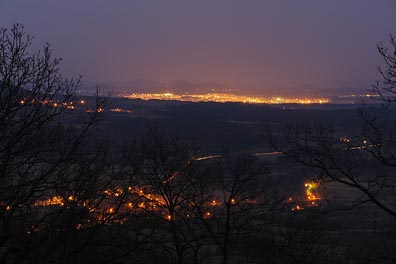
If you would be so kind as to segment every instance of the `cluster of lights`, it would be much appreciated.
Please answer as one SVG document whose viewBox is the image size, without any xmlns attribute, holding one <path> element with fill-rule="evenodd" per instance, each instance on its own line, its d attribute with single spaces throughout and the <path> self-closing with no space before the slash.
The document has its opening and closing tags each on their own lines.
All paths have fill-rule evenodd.
<svg viewBox="0 0 396 264">
<path fill-rule="evenodd" d="M 369 142 L 367 139 L 364 139 L 360 142 L 364 145 L 354 147 L 354 148 L 358 148 L 359 149 L 368 147 L 372 146 L 376 146 L 374 145 L 365 146 L 370 143 Z M 352 141 L 352 139 L 347 137 L 340 137 L 339 140 L 341 143 L 351 143 Z M 356 143 L 356 140 L 355 141 Z"/>
<path fill-rule="evenodd" d="M 379 97 L 380 95 L 373 93 L 371 94 L 357 94 L 343 95 L 339 96 L 339 98 L 343 98 L 356 97 Z"/>
<path fill-rule="evenodd" d="M 133 111 L 128 109 L 117 108 L 113 108 L 109 110 L 112 112 L 123 113 L 133 113 Z"/>
<path fill-rule="evenodd" d="M 147 193 L 143 189 L 130 186 L 125 190 L 121 188 L 103 190 L 103 194 L 106 199 L 102 201 L 101 206 L 91 207 L 92 204 L 96 204 L 96 201 L 92 201 L 80 199 L 73 195 L 71 195 L 64 197 L 56 195 L 45 199 L 36 201 L 32 206 L 39 207 L 64 207 L 68 208 L 72 204 L 76 205 L 82 208 L 87 208 L 91 216 L 91 218 L 82 223 L 78 223 L 75 228 L 79 230 L 93 225 L 102 223 L 107 224 L 124 224 L 127 220 L 127 218 L 118 218 L 118 215 L 122 215 L 132 210 L 136 213 L 142 212 L 142 210 L 156 212 L 165 220 L 170 221 L 175 219 L 174 215 L 167 214 L 167 210 L 163 208 L 166 204 L 163 198 L 159 195 Z M 205 203 L 205 210 L 202 216 L 204 218 L 209 218 L 213 217 L 212 208 L 218 207 L 223 204 L 214 198 Z M 138 199 L 133 201 L 124 201 L 121 206 L 114 204 L 115 199 L 128 197 L 123 195 L 127 194 L 128 193 Z M 27 231 L 28 235 L 40 230 L 39 226 L 33 226 Z M 231 198 L 230 201 L 230 205 L 235 205 L 237 202 L 235 198 Z M 11 206 L 4 206 L 7 211 L 11 211 Z M 186 217 L 189 218 L 194 217 L 194 215 L 187 214 Z"/>
<path fill-rule="evenodd" d="M 314 207 L 318 206 L 318 205 L 317 201 L 321 199 L 319 195 L 318 194 L 319 183 L 313 181 L 309 181 L 304 184 L 305 190 L 304 195 L 305 193 L 304 203 L 297 204 L 292 207 L 291 210 L 294 211 L 300 211 L 305 209 L 305 206 L 311 207 L 314 206 Z M 289 203 L 293 202 L 294 199 L 291 196 L 288 200 Z"/>
<path fill-rule="evenodd" d="M 259 97 L 252 97 L 232 94 L 218 93 L 196 94 L 186 94 L 160 93 L 133 93 L 123 97 L 131 99 L 154 100 L 170 100 L 175 101 L 198 102 L 218 102 L 222 103 L 229 102 L 233 102 L 253 104 L 323 104 L 330 103 L 330 100 L 325 98 L 296 98 L 274 97 L 269 98 Z"/>
<path fill-rule="evenodd" d="M 320 200 L 320 198 L 317 193 L 317 188 L 318 190 L 319 184 L 316 182 L 311 181 L 306 183 L 305 184 L 305 193 L 307 201 L 309 201 L 310 202 L 312 206 L 317 206 L 316 200 Z"/>
<path fill-rule="evenodd" d="M 166 203 L 160 195 L 146 193 L 144 189 L 130 186 L 126 189 L 119 188 L 103 190 L 103 194 L 106 198 L 102 204 L 98 207 L 90 207 L 90 203 L 95 205 L 96 201 L 80 200 L 74 195 L 70 195 L 65 197 L 57 196 L 53 196 L 43 200 L 36 201 L 33 206 L 41 207 L 56 206 L 67 207 L 72 203 L 76 205 L 87 209 L 92 217 L 83 223 L 78 223 L 75 228 L 80 230 L 93 225 L 102 223 L 107 224 L 124 224 L 128 218 L 119 218 L 118 216 L 130 212 L 138 213 L 143 211 L 150 211 L 158 213 L 165 221 L 173 221 L 175 216 L 168 213 L 164 207 Z M 319 185 L 317 182 L 309 181 L 304 184 L 305 190 L 305 202 L 294 205 L 291 209 L 293 211 L 300 211 L 310 206 L 318 206 L 317 201 L 321 199 L 317 193 Z M 211 199 L 205 205 L 206 209 L 202 215 L 205 219 L 214 217 L 212 210 L 216 207 L 222 206 L 221 202 L 215 199 Z M 139 199 L 133 201 L 126 200 L 120 205 L 115 206 L 114 199 L 121 198 L 126 198 L 125 194 L 130 194 Z M 28 235 L 39 230 L 39 227 L 33 226 L 27 231 Z M 237 201 L 235 198 L 229 198 L 229 205 L 236 205 Z M 255 200 L 238 201 L 243 203 L 255 203 Z M 9 212 L 11 209 L 11 205 L 4 208 Z M 194 215 L 187 214 L 186 217 L 189 218 L 194 217 Z M 294 199 L 290 197 L 287 202 L 293 202 Z"/>
<path fill-rule="evenodd" d="M 43 100 L 45 101 L 41 101 L 38 103 L 58 108 L 63 107 L 72 110 L 76 109 L 76 105 L 85 105 L 87 101 L 83 100 L 80 100 L 76 102 L 64 102 L 62 103 L 50 100 Z M 112 112 L 123 113 L 131 113 L 134 111 L 127 109 L 117 108 L 113 108 L 109 110 Z M 33 104 L 37 103 L 35 99 L 28 101 L 26 98 L 19 100 L 19 105 L 23 106 L 29 103 Z M 99 107 L 96 109 L 90 109 L 88 108 L 84 111 L 89 112 L 100 112 L 98 113 L 104 112 L 104 108 L 103 107 Z"/>
<path fill-rule="evenodd" d="M 39 103 L 47 105 L 58 108 L 59 107 L 63 107 L 65 108 L 74 110 L 75 108 L 75 104 L 74 102 L 70 102 L 66 103 L 67 102 L 62 103 L 54 102 L 51 100 L 46 100 L 39 102 Z M 29 101 L 25 99 L 18 100 L 20 105 L 25 105 L 29 103 L 30 102 L 31 104 L 35 104 L 37 103 L 35 99 L 33 99 Z"/>
<path fill-rule="evenodd" d="M 73 195 L 63 197 L 59 196 L 54 196 L 41 200 L 36 201 L 33 205 L 39 207 L 58 206 L 67 208 L 72 204 L 76 205 L 83 208 L 87 208 L 92 217 L 84 223 L 78 223 L 75 228 L 78 230 L 100 223 L 109 224 L 123 224 L 128 220 L 125 217 L 121 219 L 117 217 L 132 210 L 136 213 L 142 212 L 142 210 L 156 212 L 164 219 L 168 221 L 173 221 L 176 216 L 168 214 L 166 208 L 166 202 L 162 196 L 150 193 L 146 193 L 144 189 L 130 186 L 125 189 L 121 188 L 109 189 L 103 191 L 103 196 L 99 199 L 103 202 L 98 206 L 91 206 L 98 203 L 94 199 L 88 200 L 80 199 Z M 304 184 L 305 190 L 305 198 L 304 203 L 295 204 L 291 209 L 293 211 L 301 211 L 307 206 L 318 206 L 317 201 L 321 199 L 317 193 L 319 185 L 317 182 L 309 181 Z M 202 218 L 209 218 L 213 217 L 213 209 L 223 205 L 220 201 L 213 199 L 205 203 L 205 209 Z M 224 205 L 235 205 L 238 203 L 253 204 L 257 202 L 256 200 L 249 200 L 249 199 L 237 201 L 234 197 L 229 197 L 228 204 L 224 202 Z M 116 206 L 114 202 L 119 198 L 124 199 L 130 196 L 134 197 L 134 202 L 127 200 Z M 179 172 L 177 172 L 167 179 L 162 183 L 166 184 L 178 176 Z M 28 231 L 28 235 L 40 229 L 37 227 L 33 227 Z M 7 205 L 4 210 L 11 211 L 11 206 Z M 294 199 L 290 197 L 287 202 L 292 203 Z M 186 214 L 187 219 L 195 215 Z"/>
<path fill-rule="evenodd" d="M 340 142 L 345 143 L 350 143 L 351 139 L 347 137 L 340 137 L 339 140 Z"/>
<path fill-rule="evenodd" d="M 22 106 L 30 103 L 31 104 L 35 104 L 37 103 L 54 107 L 59 108 L 57 107 L 61 107 L 73 110 L 75 109 L 76 102 L 65 102 L 61 103 L 51 100 L 46 100 L 40 101 L 38 102 L 34 99 L 29 100 L 25 98 L 19 100 L 19 104 Z M 81 100 L 76 103 L 79 104 L 83 105 L 85 104 L 85 100 Z"/>
<path fill-rule="evenodd" d="M 98 223 L 110 220 L 108 216 L 116 213 L 116 209 L 112 206 L 108 206 L 111 202 L 112 198 L 117 198 L 126 193 L 121 187 L 114 190 L 108 189 L 103 191 L 103 194 L 110 200 L 102 205 L 103 208 L 90 208 L 88 204 L 92 204 L 92 202 L 86 201 L 80 202 L 75 196 L 71 195 L 66 198 L 55 196 L 42 200 L 36 201 L 35 206 L 66 206 L 68 202 L 75 202 L 81 206 L 88 208 L 90 213 L 95 213 L 94 217 Z M 135 212 L 139 212 L 141 210 L 156 211 L 160 213 L 164 219 L 170 221 L 174 219 L 174 216 L 166 214 L 166 210 L 162 209 L 166 203 L 161 196 L 145 192 L 143 189 L 129 186 L 127 190 L 128 193 L 133 194 L 140 198 L 134 202 L 130 201 L 126 201 L 121 207 L 117 207 L 118 212 L 124 213 L 128 210 L 135 210 Z M 309 181 L 304 184 L 305 190 L 305 197 L 304 202 L 296 204 L 290 209 L 293 211 L 299 211 L 303 210 L 307 207 L 318 206 L 317 202 L 320 198 L 317 192 L 319 185 L 317 182 Z M 214 199 L 207 202 L 207 210 L 203 215 L 204 218 L 209 218 L 213 216 L 209 209 L 220 206 L 223 204 L 215 199 Z M 121 220 L 116 219 L 109 223 L 116 223 L 123 224 L 126 219 Z M 229 200 L 230 205 L 235 205 L 237 202 L 235 198 Z M 246 203 L 255 203 L 255 200 L 240 201 Z M 81 229 L 84 228 L 84 224 L 78 224 L 77 229 Z M 288 200 L 289 204 L 295 201 L 294 200 L 291 196 Z M 6 210 L 8 211 L 12 208 L 7 205 Z M 185 217 L 190 218 L 189 214 Z"/>
</svg>

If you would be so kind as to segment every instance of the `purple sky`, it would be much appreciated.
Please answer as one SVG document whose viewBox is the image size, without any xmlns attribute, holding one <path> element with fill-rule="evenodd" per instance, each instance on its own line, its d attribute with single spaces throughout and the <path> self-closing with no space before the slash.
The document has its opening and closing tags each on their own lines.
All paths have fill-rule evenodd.
<svg viewBox="0 0 396 264">
<path fill-rule="evenodd" d="M 183 80 L 191 82 L 216 82 L 241 89 L 242 93 L 264 93 L 268 90 L 286 91 L 296 87 L 315 87 L 323 89 L 338 89 L 342 87 L 367 88 L 378 78 L 376 67 L 380 62 L 375 45 L 380 41 L 387 42 L 389 34 L 396 34 L 396 0 L 334 0 L 330 1 L 318 0 L 103 0 L 0 0 L 0 27 L 9 27 L 14 21 L 25 25 L 26 31 L 36 36 L 35 45 L 40 46 L 45 42 L 51 43 L 56 55 L 63 58 L 63 70 L 66 76 L 82 74 L 86 80 L 97 82 L 126 82 L 138 79 L 145 79 L 164 82 Z"/>
</svg>

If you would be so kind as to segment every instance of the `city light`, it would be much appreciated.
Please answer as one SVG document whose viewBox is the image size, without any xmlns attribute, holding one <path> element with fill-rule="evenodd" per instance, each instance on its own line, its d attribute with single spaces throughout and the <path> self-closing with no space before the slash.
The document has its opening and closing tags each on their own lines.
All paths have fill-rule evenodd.
<svg viewBox="0 0 396 264">
<path fill-rule="evenodd" d="M 308 181 L 304 183 L 304 189 L 305 187 L 304 193 L 305 197 L 300 201 L 292 206 L 291 209 L 293 211 L 301 211 L 305 209 L 305 207 L 316 207 L 320 205 L 316 202 L 320 200 L 322 200 L 321 199 L 318 193 L 319 183 L 317 182 L 312 181 Z M 293 203 L 295 199 L 291 197 L 289 197 L 287 201 L 290 203 Z"/>
<path fill-rule="evenodd" d="M 252 104 L 324 104 L 331 103 L 330 99 L 324 98 L 300 98 L 278 97 L 253 97 L 233 94 L 219 93 L 193 94 L 183 94 L 161 93 L 132 93 L 123 97 L 130 99 L 153 100 L 181 101 L 190 102 L 220 102 L 218 103 L 234 102 Z"/>
<path fill-rule="evenodd" d="M 306 199 L 311 202 L 312 205 L 316 205 L 315 201 L 320 199 L 319 195 L 317 194 L 317 190 L 319 186 L 319 184 L 315 182 L 311 181 L 306 183 L 305 184 L 305 191 Z"/>
</svg>

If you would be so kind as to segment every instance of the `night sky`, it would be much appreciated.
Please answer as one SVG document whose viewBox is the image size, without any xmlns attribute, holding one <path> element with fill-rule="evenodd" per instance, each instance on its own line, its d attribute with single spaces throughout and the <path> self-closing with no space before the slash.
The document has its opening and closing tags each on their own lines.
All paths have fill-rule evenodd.
<svg viewBox="0 0 396 264">
<path fill-rule="evenodd" d="M 396 0 L 334 0 L 330 1 L 310 0 L 119 0 L 58 0 L 0 0 L 0 27 L 10 27 L 14 21 L 24 24 L 27 32 L 35 36 L 35 48 L 50 42 L 57 56 L 63 58 L 62 71 L 68 76 L 82 74 L 85 80 L 96 82 L 126 82 L 139 79 L 167 82 L 182 80 L 190 82 L 215 82 L 240 89 L 245 94 L 262 94 L 275 89 L 281 91 L 304 89 L 310 87 L 331 91 L 346 87 L 369 89 L 370 85 L 379 78 L 376 67 L 381 61 L 376 50 L 376 44 L 380 41 L 387 42 L 389 34 L 396 34 Z"/>
</svg>

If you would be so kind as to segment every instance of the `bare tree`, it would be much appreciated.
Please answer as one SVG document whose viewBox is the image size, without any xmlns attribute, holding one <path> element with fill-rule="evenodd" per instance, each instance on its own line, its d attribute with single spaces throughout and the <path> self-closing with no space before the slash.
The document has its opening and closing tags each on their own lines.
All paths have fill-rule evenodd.
<svg viewBox="0 0 396 264">
<path fill-rule="evenodd" d="M 234 259 L 239 253 L 238 245 L 250 237 L 255 237 L 258 231 L 264 233 L 270 222 L 271 217 L 281 206 L 281 200 L 277 194 L 273 192 L 267 166 L 251 155 L 240 155 L 226 158 L 202 159 L 197 156 L 196 148 L 191 144 L 185 141 L 169 139 L 159 134 L 158 130 L 154 129 L 149 131 L 148 136 L 132 145 L 128 145 L 124 150 L 125 157 L 132 170 L 133 178 L 137 181 L 133 188 L 140 199 L 134 201 L 137 205 L 136 209 L 147 216 L 150 221 L 139 225 L 134 225 L 134 232 L 143 233 L 142 238 L 147 240 L 151 244 L 157 246 L 157 250 L 153 249 L 152 254 L 160 249 L 159 254 L 169 256 L 175 263 L 201 263 L 206 259 L 221 259 L 221 263 L 229 263 L 231 255 Z"/>
<path fill-rule="evenodd" d="M 70 120 L 71 113 L 75 113 L 75 94 L 80 82 L 80 77 L 76 79 L 64 79 L 58 70 L 61 59 L 54 58 L 48 43 L 41 52 L 31 53 L 32 37 L 25 33 L 23 26 L 16 24 L 9 30 L 0 29 L 0 208 L 0 263 L 21 263 L 31 260 L 32 254 L 37 254 L 37 249 L 44 249 L 43 244 L 52 232 L 61 231 L 62 222 L 76 229 L 78 219 L 82 217 L 82 210 L 77 214 L 71 210 L 66 211 L 68 216 L 74 219 L 67 218 L 63 212 L 75 202 L 73 190 L 77 192 L 83 180 L 85 184 L 98 179 L 77 178 L 78 172 L 75 158 L 89 134 L 90 128 L 101 119 L 99 108 L 103 107 L 99 100 L 94 107 L 94 111 L 77 123 Z M 52 244 L 51 249 L 57 248 Z"/>
<path fill-rule="evenodd" d="M 386 64 L 385 70 L 380 68 L 380 72 L 384 79 L 381 86 L 380 81 L 372 87 L 381 100 L 387 104 L 382 107 L 374 107 L 366 106 L 358 110 L 362 125 L 361 133 L 350 137 L 347 141 L 340 139 L 331 127 L 326 127 L 319 124 L 312 125 L 306 124 L 300 124 L 291 129 L 286 144 L 291 147 L 286 150 L 287 154 L 306 166 L 318 169 L 321 178 L 338 182 L 357 190 L 362 196 L 356 200 L 357 204 L 369 202 L 374 204 L 383 211 L 392 217 L 396 217 L 396 203 L 395 188 L 396 179 L 393 175 L 396 167 L 396 142 L 394 137 L 395 127 L 394 112 L 390 104 L 394 100 L 392 96 L 396 87 L 395 74 L 396 62 L 395 58 L 396 50 L 395 40 L 391 36 L 392 51 L 390 51 L 381 44 L 377 47 Z"/>
<path fill-rule="evenodd" d="M 384 67 L 378 67 L 378 70 L 382 78 L 382 81 L 378 81 L 373 85 L 372 90 L 382 101 L 386 102 L 391 103 L 396 101 L 396 96 L 395 98 L 396 92 L 396 42 L 395 38 L 392 34 L 390 37 L 390 48 L 383 44 L 382 42 L 378 44 L 377 48 L 379 53 L 382 58 L 384 63 Z"/>
<path fill-rule="evenodd" d="M 238 258 L 239 245 L 252 238 L 257 239 L 260 232 L 265 237 L 267 227 L 271 224 L 270 218 L 273 214 L 280 211 L 282 199 L 274 191 L 267 165 L 259 161 L 253 156 L 240 154 L 236 156 L 227 156 L 212 168 L 208 180 L 202 180 L 190 183 L 191 188 L 190 195 L 187 199 L 195 217 L 199 219 L 210 237 L 210 241 L 220 253 L 222 263 L 228 263 L 232 262 L 231 258 Z M 202 175 L 199 179 L 205 179 Z"/>
<path fill-rule="evenodd" d="M 159 134 L 157 128 L 151 128 L 147 136 L 136 142 L 124 148 L 123 153 L 132 171 L 131 174 L 135 180 L 131 191 L 136 193 L 136 197 L 133 203 L 137 205 L 135 210 L 140 210 L 141 214 L 150 218 L 152 224 L 146 223 L 136 227 L 135 231 L 146 228 L 146 232 L 142 235 L 154 245 L 161 248 L 163 257 L 167 255 L 177 263 L 185 263 L 189 260 L 194 241 L 193 237 L 195 232 L 200 230 L 189 227 L 188 213 L 183 205 L 185 197 L 188 191 L 187 181 L 192 176 L 191 172 L 195 166 L 193 159 L 196 154 L 196 148 L 190 143 L 174 139 L 169 139 Z"/>
<path fill-rule="evenodd" d="M 384 61 L 385 66 L 378 69 L 383 79 L 372 86 L 375 102 L 384 103 L 380 106 L 376 105 L 365 104 L 357 111 L 362 125 L 360 133 L 340 139 L 340 134 L 331 127 L 320 124 L 298 124 L 290 128 L 288 136 L 282 139 L 273 137 L 268 133 L 270 141 L 273 147 L 283 152 L 296 161 L 314 170 L 318 178 L 325 184 L 330 182 L 340 184 L 349 188 L 351 203 L 341 205 L 330 199 L 331 205 L 342 210 L 356 208 L 365 205 L 373 205 L 376 211 L 384 214 L 375 222 L 381 234 L 395 235 L 394 230 L 384 218 L 390 217 L 392 223 L 396 218 L 396 161 L 395 119 L 393 103 L 395 99 L 396 77 L 396 46 L 395 39 L 391 35 L 390 42 L 391 49 L 380 43 L 377 48 Z M 389 251 L 387 256 L 381 260 L 394 261 L 393 253 Z"/>
</svg>

